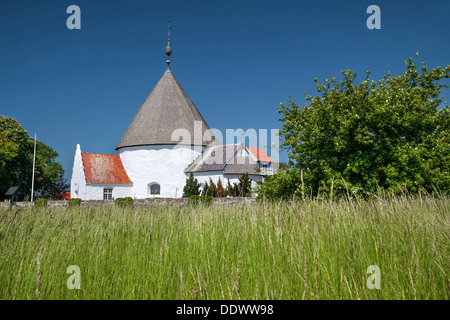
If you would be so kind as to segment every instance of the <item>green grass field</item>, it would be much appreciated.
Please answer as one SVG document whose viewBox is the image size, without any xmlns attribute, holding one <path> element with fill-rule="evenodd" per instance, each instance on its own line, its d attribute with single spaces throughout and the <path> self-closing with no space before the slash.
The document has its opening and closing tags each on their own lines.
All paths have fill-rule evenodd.
<svg viewBox="0 0 450 320">
<path fill-rule="evenodd" d="M 296 203 L 261 203 L 240 205 L 182 206 L 120 207 L 8 209 L 0 209 L 0 299 L 310 299 L 449 299 L 449 197 L 435 197 L 382 199 L 367 201 L 311 201 Z M 381 288 L 369 290 L 367 286 L 367 267 L 377 265 L 380 269 Z M 73 264 L 80 267 L 81 289 L 68 289 L 67 280 L 71 276 L 66 269 Z"/>
</svg>

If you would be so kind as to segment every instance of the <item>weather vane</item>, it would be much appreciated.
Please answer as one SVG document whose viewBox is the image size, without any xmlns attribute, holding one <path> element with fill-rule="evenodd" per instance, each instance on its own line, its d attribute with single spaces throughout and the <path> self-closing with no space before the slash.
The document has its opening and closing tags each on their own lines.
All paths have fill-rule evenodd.
<svg viewBox="0 0 450 320">
<path fill-rule="evenodd" d="M 167 69 L 169 69 L 170 61 L 170 56 L 172 52 L 172 50 L 170 44 L 170 37 L 171 25 L 171 21 L 169 21 L 168 32 L 168 43 L 166 48 L 167 62 L 166 60 L 167 65 Z"/>
</svg>

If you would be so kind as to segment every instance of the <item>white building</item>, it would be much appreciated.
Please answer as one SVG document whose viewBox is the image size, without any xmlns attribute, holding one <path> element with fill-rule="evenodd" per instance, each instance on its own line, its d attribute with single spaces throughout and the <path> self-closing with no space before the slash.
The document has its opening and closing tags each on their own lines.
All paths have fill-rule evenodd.
<svg viewBox="0 0 450 320">
<path fill-rule="evenodd" d="M 71 197 L 86 200 L 106 200 L 123 197 L 131 197 L 137 199 L 156 197 L 164 197 L 177 198 L 182 196 L 187 177 L 192 172 L 201 184 L 209 181 L 210 177 L 216 184 L 220 178 L 225 186 L 228 178 L 232 184 L 246 171 L 253 182 L 253 186 L 267 174 L 273 174 L 273 160 L 260 148 L 245 147 L 241 144 L 222 145 L 217 142 L 209 127 L 196 107 L 184 91 L 169 69 L 170 60 L 167 59 L 168 68 L 144 102 L 116 148 L 118 155 L 91 154 L 82 153 L 79 144 L 76 149 L 71 184 Z M 170 57 L 171 49 L 170 42 L 166 49 L 166 54 Z"/>
</svg>

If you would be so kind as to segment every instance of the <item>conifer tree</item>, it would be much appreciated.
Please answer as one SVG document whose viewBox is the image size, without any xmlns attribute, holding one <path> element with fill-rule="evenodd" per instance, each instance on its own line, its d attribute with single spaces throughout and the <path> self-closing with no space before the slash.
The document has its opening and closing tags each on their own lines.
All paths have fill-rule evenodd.
<svg viewBox="0 0 450 320">
<path fill-rule="evenodd" d="M 207 182 L 205 182 L 205 184 L 201 193 L 201 196 L 211 196 L 211 190 Z"/>
<path fill-rule="evenodd" d="M 213 181 L 211 177 L 209 180 L 210 180 L 209 186 L 210 190 L 210 194 L 209 195 L 213 197 L 217 197 L 218 195 L 217 191 L 217 187 Z"/>
<path fill-rule="evenodd" d="M 233 186 L 231 184 L 229 179 L 227 179 L 228 181 L 227 180 L 226 194 L 229 196 L 234 197 L 235 195 Z"/>
<path fill-rule="evenodd" d="M 186 184 L 183 189 L 183 196 L 184 198 L 188 198 L 193 195 L 200 195 L 200 184 L 196 178 L 194 178 L 194 176 L 192 172 L 191 171 L 189 178 L 186 179 Z"/>
<path fill-rule="evenodd" d="M 249 177 L 248 173 L 246 172 L 244 173 L 243 173 L 239 179 L 239 195 L 243 197 L 250 197 L 251 195 L 251 181 L 252 181 Z"/>
<path fill-rule="evenodd" d="M 240 188 L 238 183 L 234 182 L 233 185 L 233 196 L 236 197 L 240 196 Z"/>
<path fill-rule="evenodd" d="M 227 195 L 227 191 L 223 186 L 221 179 L 219 178 L 218 182 L 217 183 L 217 196 L 220 197 L 225 197 Z"/>
</svg>

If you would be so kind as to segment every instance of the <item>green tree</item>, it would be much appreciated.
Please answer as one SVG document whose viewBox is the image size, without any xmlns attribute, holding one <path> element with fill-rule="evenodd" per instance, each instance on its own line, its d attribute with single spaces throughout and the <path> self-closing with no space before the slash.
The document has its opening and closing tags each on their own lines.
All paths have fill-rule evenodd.
<svg viewBox="0 0 450 320">
<path fill-rule="evenodd" d="M 17 120 L 4 116 L 0 116 L 0 199 L 4 199 L 4 194 L 10 186 L 18 185 L 29 196 L 31 192 L 32 168 L 33 157 L 34 139 L 30 137 Z M 53 184 L 57 182 L 64 171 L 62 167 L 56 160 L 58 153 L 38 140 L 36 148 L 35 187 L 38 194 L 41 194 L 54 187 Z"/>
<path fill-rule="evenodd" d="M 259 199 L 264 198 L 269 200 L 284 199 L 290 200 L 297 197 L 301 199 L 301 179 L 300 172 L 295 169 L 285 169 L 280 171 L 274 175 L 268 175 L 264 177 L 264 181 L 257 181 L 258 186 L 259 186 L 257 191 Z"/>
<path fill-rule="evenodd" d="M 227 179 L 226 193 L 227 195 L 232 197 L 236 196 L 234 190 L 233 186 L 231 184 L 229 179 Z"/>
<path fill-rule="evenodd" d="M 226 197 L 227 195 L 227 190 L 224 188 L 221 180 L 219 176 L 219 179 L 217 183 L 217 196 L 220 197 Z"/>
<path fill-rule="evenodd" d="M 233 197 L 239 197 L 240 195 L 240 187 L 239 183 L 234 182 L 233 185 L 233 192 L 232 190 Z"/>
<path fill-rule="evenodd" d="M 39 194 L 46 195 L 53 198 L 55 190 L 59 187 L 56 185 L 60 182 L 61 176 L 65 173 L 60 163 L 57 162 L 56 159 L 59 155 L 56 151 L 39 141 L 37 141 L 36 146 L 35 176 L 35 189 Z M 30 148 L 33 148 L 34 140 L 33 138 L 29 138 L 28 141 L 30 145 Z M 32 152 L 29 156 L 32 162 Z"/>
<path fill-rule="evenodd" d="M 184 198 L 188 198 L 193 195 L 200 195 L 200 184 L 196 178 L 194 178 L 194 176 L 192 172 L 191 172 L 189 176 L 186 180 L 186 183 L 183 189 L 183 196 Z"/>
<path fill-rule="evenodd" d="M 4 194 L 10 186 L 20 186 L 24 192 L 27 192 L 31 186 L 31 179 L 32 163 L 29 155 L 32 151 L 28 142 L 28 137 L 27 132 L 23 129 L 18 121 L 12 118 L 0 116 L 0 198 L 4 200 Z"/>
<path fill-rule="evenodd" d="M 212 191 L 211 191 L 210 187 L 206 181 L 205 183 L 202 190 L 201 195 L 204 196 L 211 196 Z"/>
<path fill-rule="evenodd" d="M 208 194 L 205 194 L 205 195 L 213 197 L 218 197 L 217 187 L 215 183 L 213 181 L 211 177 L 209 180 L 209 185 Z"/>
<path fill-rule="evenodd" d="M 439 67 L 429 70 L 424 61 L 419 71 L 411 58 L 405 61 L 406 71 L 394 78 L 390 73 L 377 82 L 369 80 L 370 71 L 366 73 L 365 81 L 355 83 L 356 73 L 348 70 L 343 72 L 344 79 L 338 83 L 335 77 L 322 83 L 315 79 L 319 96 L 306 96 L 307 104 L 300 106 L 291 98 L 288 105 L 282 104 L 279 110 L 283 127 L 280 133 L 284 140 L 282 146 L 288 150 L 291 161 L 295 170 L 305 169 L 305 186 L 315 195 L 322 192 L 330 194 L 377 192 L 379 187 L 392 194 L 396 194 L 406 191 L 414 193 L 422 188 L 430 192 L 436 187 L 442 190 L 450 190 L 450 111 L 447 103 L 441 108 L 439 107 L 443 99 L 440 95 L 445 84 L 437 82 L 444 78 L 449 78 L 450 65 L 444 68 Z M 272 183 L 280 177 L 266 179 L 267 183 Z"/>
<path fill-rule="evenodd" d="M 246 197 L 250 197 L 251 195 L 252 190 L 251 189 L 251 184 L 252 180 L 249 177 L 248 173 L 246 172 L 244 173 L 243 173 L 239 179 L 239 196 Z"/>
</svg>

